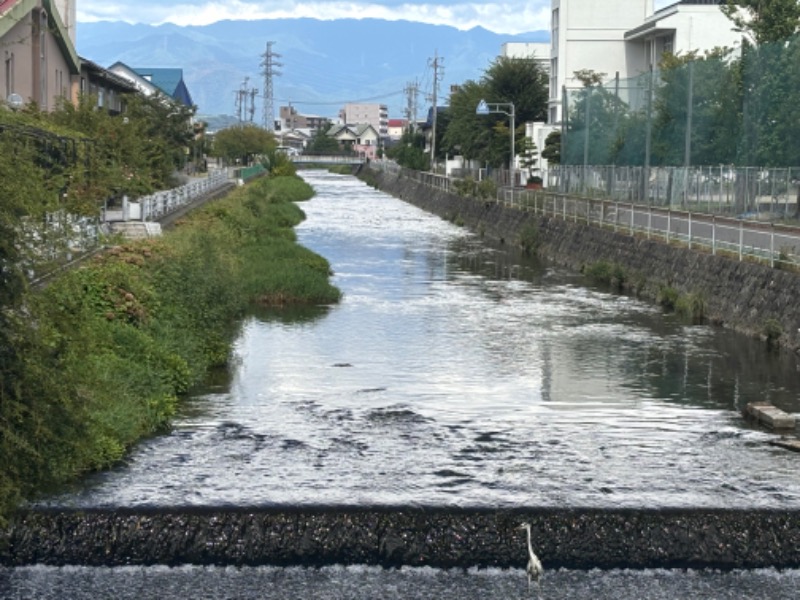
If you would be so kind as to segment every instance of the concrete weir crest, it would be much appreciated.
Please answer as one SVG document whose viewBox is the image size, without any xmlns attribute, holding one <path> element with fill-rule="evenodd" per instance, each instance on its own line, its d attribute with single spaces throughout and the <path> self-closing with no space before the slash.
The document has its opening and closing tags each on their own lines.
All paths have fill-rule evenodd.
<svg viewBox="0 0 800 600">
<path fill-rule="evenodd" d="M 521 522 L 530 522 L 535 548 L 547 568 L 593 569 L 694 568 L 800 568 L 800 512 L 779 510 L 532 508 L 507 509 L 426 507 L 269 507 L 218 507 L 86 509 L 39 509 L 21 514 L 0 537 L 0 562 L 11 567 L 33 564 L 107 566 L 160 564 L 314 566 L 337 564 L 364 564 L 388 567 L 425 566 L 444 568 L 492 567 L 525 567 L 525 534 L 518 529 Z"/>
</svg>

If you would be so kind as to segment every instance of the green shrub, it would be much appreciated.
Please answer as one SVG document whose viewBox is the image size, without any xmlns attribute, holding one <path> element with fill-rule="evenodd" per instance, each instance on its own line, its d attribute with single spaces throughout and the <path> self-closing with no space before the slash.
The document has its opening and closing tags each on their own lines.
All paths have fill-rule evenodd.
<svg viewBox="0 0 800 600">
<path fill-rule="evenodd" d="M 626 278 L 625 270 L 619 265 L 605 261 L 599 261 L 585 267 L 583 272 L 593 284 L 607 286 L 617 290 L 623 289 Z"/>
<path fill-rule="evenodd" d="M 119 460 L 136 441 L 168 426 L 181 396 L 212 367 L 226 362 L 242 316 L 252 303 L 281 304 L 292 303 L 325 304 L 337 301 L 341 293 L 329 283 L 330 264 L 323 258 L 296 244 L 293 227 L 305 217 L 294 202 L 311 198 L 313 189 L 297 177 L 274 177 L 256 181 L 187 216 L 162 238 L 128 243 L 112 249 L 81 268 L 65 272 L 40 291 L 27 293 L 22 303 L 24 310 L 4 315 L 4 337 L 10 346 L 0 353 L 23 357 L 3 369 L 3 377 L 12 377 L 15 385 L 0 385 L 0 451 L 6 463 L 0 474 L 0 522 L 19 501 L 94 469 L 104 468 Z"/>
<path fill-rule="evenodd" d="M 527 224 L 521 231 L 519 235 L 519 245 L 526 254 L 531 254 L 535 252 L 539 239 L 539 231 L 536 224 Z"/>
<path fill-rule="evenodd" d="M 658 303 L 664 308 L 668 310 L 675 310 L 676 305 L 679 297 L 679 292 L 671 286 L 663 285 L 659 291 L 657 299 Z"/>
<path fill-rule="evenodd" d="M 479 198 L 484 199 L 495 199 L 497 196 L 497 186 L 495 181 L 491 179 L 484 179 L 477 184 L 477 194 Z"/>
<path fill-rule="evenodd" d="M 778 320 L 771 318 L 764 321 L 762 333 L 769 347 L 777 344 L 783 334 L 783 328 Z"/>
<path fill-rule="evenodd" d="M 705 316 L 706 308 L 706 303 L 702 295 L 695 293 L 689 293 L 680 296 L 675 303 L 675 310 L 677 314 L 694 322 L 701 322 Z"/>
</svg>

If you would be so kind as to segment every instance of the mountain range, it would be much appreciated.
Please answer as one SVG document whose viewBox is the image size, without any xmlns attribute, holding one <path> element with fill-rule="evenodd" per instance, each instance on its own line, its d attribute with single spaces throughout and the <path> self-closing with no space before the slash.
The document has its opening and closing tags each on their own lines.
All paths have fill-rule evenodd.
<svg viewBox="0 0 800 600">
<path fill-rule="evenodd" d="M 387 104 L 390 118 L 401 118 L 409 101 L 404 90 L 412 84 L 418 85 L 417 114 L 420 119 L 431 105 L 435 61 L 439 80 L 438 98 L 446 98 L 451 85 L 479 79 L 501 52 L 501 45 L 508 42 L 543 42 L 548 40 L 548 31 L 539 31 L 516 35 L 497 34 L 479 27 L 466 31 L 450 27 L 411 22 L 368 19 L 356 20 L 274 19 L 249 21 L 221 21 L 207 26 L 147 25 L 108 21 L 77 24 L 77 48 L 80 56 L 107 67 L 118 61 L 135 68 L 177 67 L 183 69 L 185 82 L 201 115 L 241 115 L 249 119 L 248 107 L 252 107 L 255 123 L 262 123 L 265 88 L 264 66 L 267 44 L 271 41 L 273 71 L 280 74 L 272 77 L 274 111 L 277 119 L 279 106 L 291 104 L 301 113 L 333 117 L 346 102 L 371 102 Z M 236 105 L 242 91 L 248 92 L 240 113 Z"/>
</svg>

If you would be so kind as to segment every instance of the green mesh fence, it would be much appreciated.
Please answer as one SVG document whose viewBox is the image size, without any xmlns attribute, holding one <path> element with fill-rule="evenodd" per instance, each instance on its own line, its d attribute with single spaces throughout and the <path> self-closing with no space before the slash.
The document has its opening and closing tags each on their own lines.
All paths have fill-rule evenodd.
<svg viewBox="0 0 800 600">
<path fill-rule="evenodd" d="M 562 164 L 577 165 L 672 166 L 704 166 L 721 165 L 771 167 L 800 167 L 800 37 L 794 37 L 784 42 L 756 47 L 745 46 L 738 55 L 717 50 L 706 57 L 667 57 L 656 71 L 628 79 L 615 79 L 598 86 L 566 90 L 563 116 L 565 123 L 562 142 Z"/>
<path fill-rule="evenodd" d="M 561 155 L 562 166 L 550 171 L 548 184 L 566 192 L 736 215 L 800 216 L 800 37 L 796 36 L 784 42 L 756 47 L 744 46 L 739 54 L 720 50 L 703 57 L 665 57 L 658 70 L 628 79 L 617 78 L 596 86 L 565 90 Z"/>
</svg>

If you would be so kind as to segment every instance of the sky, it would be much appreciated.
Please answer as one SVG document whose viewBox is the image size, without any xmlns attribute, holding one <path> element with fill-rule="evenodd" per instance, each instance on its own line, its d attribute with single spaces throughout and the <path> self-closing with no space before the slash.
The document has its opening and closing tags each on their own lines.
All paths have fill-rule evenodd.
<svg viewBox="0 0 800 600">
<path fill-rule="evenodd" d="M 203 26 L 222 20 L 250 20 L 274 18 L 315 18 L 323 20 L 350 18 L 373 18 L 389 20 L 404 20 L 439 25 L 449 25 L 465 31 L 478 25 L 499 34 L 514 34 L 550 29 L 550 0 L 503 0 L 495 3 L 473 2 L 466 0 L 429 0 L 421 2 L 409 2 L 398 0 L 233 0 L 220 1 L 200 0 L 193 1 L 155 0 L 77 0 L 77 22 L 91 22 L 104 20 L 155 25 L 166 23 Z M 676 0 L 655 0 L 656 10 Z"/>
</svg>

